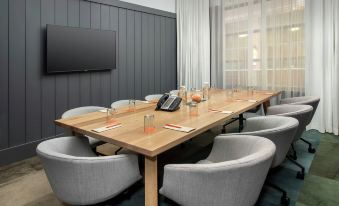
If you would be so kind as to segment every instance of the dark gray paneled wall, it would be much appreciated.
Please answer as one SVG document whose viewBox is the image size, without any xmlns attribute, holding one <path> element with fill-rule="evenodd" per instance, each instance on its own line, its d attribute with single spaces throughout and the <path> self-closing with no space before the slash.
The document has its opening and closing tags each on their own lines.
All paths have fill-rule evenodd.
<svg viewBox="0 0 339 206">
<path fill-rule="evenodd" d="M 115 1 L 108 1 L 58 0 L 0 0 L 0 154 L 2 159 L 8 149 L 12 150 L 30 143 L 54 136 L 62 132 L 62 128 L 57 128 L 53 123 L 66 109 L 87 105 L 99 105 L 108 106 L 112 102 L 119 99 L 134 98 L 142 99 L 146 94 L 160 93 L 174 89 L 176 85 L 176 21 L 172 14 L 167 16 L 165 11 L 157 13 L 154 9 L 137 9 L 142 7 L 138 6 L 134 8 L 130 3 L 124 8 L 123 3 Z M 50 24 L 117 31 L 117 70 L 87 73 L 75 73 L 52 75 L 45 75 L 45 54 L 46 24 Z"/>
</svg>

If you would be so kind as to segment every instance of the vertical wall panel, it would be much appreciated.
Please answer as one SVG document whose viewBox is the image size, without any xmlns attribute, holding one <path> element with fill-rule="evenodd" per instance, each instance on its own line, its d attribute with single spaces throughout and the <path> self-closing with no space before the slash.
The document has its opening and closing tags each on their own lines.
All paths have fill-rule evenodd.
<svg viewBox="0 0 339 206">
<path fill-rule="evenodd" d="M 101 106 L 103 105 L 102 100 L 101 79 L 101 75 L 100 72 L 91 72 L 91 104 L 94 105 Z M 100 12 L 100 4 L 92 3 L 91 4 L 91 13 L 90 11 L 91 16 L 90 20 L 91 29 L 100 29 L 100 17 L 101 19 Z"/>
<path fill-rule="evenodd" d="M 143 97 L 149 94 L 148 90 L 149 86 L 149 78 L 148 80 L 149 74 L 149 68 L 148 64 L 149 58 L 148 59 L 149 53 L 148 47 L 149 45 L 149 40 L 148 36 L 149 34 L 148 14 L 144 13 L 142 13 L 141 18 L 142 33 L 141 36 L 142 36 L 141 41 L 142 41 L 141 46 L 142 51 L 141 55 L 142 75 L 141 74 L 142 80 L 142 95 Z"/>
<path fill-rule="evenodd" d="M 127 42 L 127 35 L 126 14 L 126 9 L 119 8 L 119 40 L 118 38 L 119 44 L 119 51 L 118 55 L 119 59 L 118 63 L 119 77 L 119 81 L 118 79 L 119 85 L 119 99 L 126 99 L 128 98 L 127 89 L 127 83 L 128 85 L 127 78 L 126 60 L 127 61 L 126 55 L 127 49 L 126 50 Z"/>
<path fill-rule="evenodd" d="M 118 53 L 119 49 L 119 31 L 118 33 L 119 25 L 119 9 L 116 7 L 110 7 L 109 15 L 110 17 L 110 30 L 116 31 L 116 69 L 112 70 L 111 73 L 111 102 L 118 100 L 118 86 L 119 88 L 118 82 L 118 78 L 119 78 L 118 74 L 119 70 L 118 71 L 119 60 L 118 56 L 119 57 Z"/>
<path fill-rule="evenodd" d="M 70 108 L 91 105 L 109 106 L 113 101 L 131 98 L 142 99 L 148 94 L 165 92 L 172 88 L 176 77 L 174 77 L 176 68 L 175 59 L 175 17 L 162 12 L 146 11 L 138 6 L 134 8 L 129 4 L 128 9 L 119 3 L 119 8 L 112 2 L 108 1 L 101 4 L 85 0 L 0 0 L 0 129 L 0 156 L 11 150 L 18 151 L 18 156 L 28 157 L 37 141 L 52 137 L 63 132 L 63 128 L 56 128 L 54 120 L 60 117 L 63 112 Z M 46 32 L 47 24 L 116 31 L 116 69 L 108 71 L 50 74 L 46 73 Z M 23 152 L 23 147 L 31 150 Z"/>
<path fill-rule="evenodd" d="M 106 107 L 110 105 L 111 103 L 111 90 L 110 92 L 111 86 L 110 84 L 111 80 L 111 71 L 103 71 L 100 73 L 101 77 L 101 83 L 102 101 L 102 105 Z M 109 6 L 103 5 L 101 5 L 101 29 L 104 30 L 110 30 L 110 15 Z"/>
<path fill-rule="evenodd" d="M 52 122 L 56 119 L 55 116 L 55 75 L 46 75 L 46 62 L 43 57 L 41 60 L 44 68 L 42 72 L 41 70 L 42 76 L 41 98 L 42 112 L 42 137 L 51 137 L 55 135 L 55 126 Z M 41 47 L 44 57 L 46 53 L 45 40 L 46 42 L 46 24 L 54 24 L 54 0 L 42 0 L 41 3 L 41 30 L 42 34 L 41 43 Z"/>
<path fill-rule="evenodd" d="M 74 108 L 80 106 L 80 74 L 78 73 L 72 73 L 68 75 L 68 108 Z M 79 27 L 79 18 L 80 1 L 76 0 L 68 0 L 67 15 L 68 26 L 75 27 Z"/>
<path fill-rule="evenodd" d="M 90 73 L 86 72 L 80 76 L 80 102 L 82 106 L 87 106 L 91 104 L 91 90 Z M 90 16 L 91 12 L 90 3 L 85 1 L 80 1 L 80 18 L 79 23 L 81 28 L 90 28 Z"/>
<path fill-rule="evenodd" d="M 143 99 L 144 98 L 142 95 L 142 59 L 142 36 L 141 13 L 139 12 L 135 12 L 135 23 L 134 21 L 135 27 L 135 34 L 134 32 L 135 40 L 135 54 L 134 52 L 135 58 L 134 60 L 135 64 L 135 98 L 139 99 Z"/>
<path fill-rule="evenodd" d="M 41 139 L 41 89 L 41 82 L 40 77 L 42 68 L 41 63 L 41 57 L 42 53 L 41 48 L 41 38 L 40 11 L 40 0 L 31 0 L 26 6 L 26 106 L 26 142 L 30 142 L 36 140 Z"/>
<path fill-rule="evenodd" d="M 154 32 L 155 36 L 154 39 L 155 43 L 154 48 L 154 59 L 155 59 L 154 63 L 154 67 L 155 71 L 154 70 L 155 80 L 155 93 L 161 93 L 161 63 L 160 59 L 161 43 L 161 25 L 160 18 L 159 16 L 155 16 L 155 28 Z"/>
<path fill-rule="evenodd" d="M 0 60 L 0 97 L 1 95 L 0 102 L 0 150 L 8 147 L 8 90 L 8 28 L 8 0 L 2 0 L 0 3 Z"/>
<path fill-rule="evenodd" d="M 168 88 L 167 87 L 167 70 L 166 72 L 167 63 L 166 58 L 167 60 L 166 53 L 166 46 L 167 44 L 166 39 L 167 35 L 166 34 L 166 18 L 162 16 L 160 21 L 161 23 L 160 27 L 161 31 L 160 30 L 161 36 L 161 44 L 160 42 L 161 48 L 160 52 L 161 70 L 161 89 L 162 93 L 167 92 Z"/>
<path fill-rule="evenodd" d="M 68 109 L 68 74 L 58 74 L 54 76 L 56 77 L 55 85 L 55 90 L 56 114 L 56 118 L 61 118 L 62 114 Z M 67 26 L 67 0 L 55 0 L 55 23 L 56 25 Z M 64 132 L 64 128 L 56 127 L 56 134 L 60 134 L 60 133 Z"/>
<path fill-rule="evenodd" d="M 154 52 L 155 48 L 155 24 L 154 15 L 148 15 L 148 33 L 149 31 L 148 38 L 148 54 L 149 52 L 148 59 L 148 65 L 149 69 L 148 70 L 149 77 L 149 82 L 148 93 L 150 94 L 154 94 L 155 92 L 155 69 L 154 65 L 155 61 L 155 56 Z"/>
<path fill-rule="evenodd" d="M 170 55 L 169 57 L 171 66 L 169 70 L 171 74 L 170 77 L 170 89 L 177 89 L 176 72 L 177 74 L 176 69 L 176 21 L 172 19 L 168 18 L 169 22 L 170 20 L 170 25 L 168 33 L 170 34 L 169 48 L 168 50 Z"/>
<path fill-rule="evenodd" d="M 14 146 L 19 145 L 25 143 L 25 129 L 26 125 L 25 120 L 25 71 L 25 22 L 25 1 L 19 0 L 10 0 L 9 3 L 9 71 L 9 145 Z M 20 125 L 21 129 L 17 129 L 18 125 Z"/>
<path fill-rule="evenodd" d="M 128 10 L 127 13 L 127 52 L 126 50 L 127 63 L 126 67 L 127 71 L 127 83 L 128 81 L 127 88 L 128 98 L 129 98 L 133 99 L 135 96 L 134 92 L 135 82 L 134 60 L 135 58 L 135 46 L 134 48 L 135 40 L 134 33 L 135 27 L 134 20 L 134 11 Z"/>
</svg>

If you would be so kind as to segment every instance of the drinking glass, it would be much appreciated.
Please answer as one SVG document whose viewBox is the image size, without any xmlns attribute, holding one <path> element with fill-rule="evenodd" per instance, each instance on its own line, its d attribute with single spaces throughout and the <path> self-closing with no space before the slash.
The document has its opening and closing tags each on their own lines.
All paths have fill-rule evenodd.
<svg viewBox="0 0 339 206">
<path fill-rule="evenodd" d="M 209 82 L 204 82 L 203 87 L 203 101 L 205 101 L 209 99 L 209 88 L 210 90 Z"/>
<path fill-rule="evenodd" d="M 116 123 L 117 121 L 116 122 L 115 117 L 117 112 L 116 108 L 112 107 L 113 108 L 107 108 L 106 118 L 106 122 L 110 124 Z"/>
<path fill-rule="evenodd" d="M 179 97 L 183 98 L 182 99 L 182 104 L 186 105 L 187 103 L 187 94 L 186 87 L 184 86 L 180 86 L 179 93 Z"/>
<path fill-rule="evenodd" d="M 198 104 L 194 102 L 191 102 L 189 105 L 189 112 L 190 116 L 198 116 Z"/>
<path fill-rule="evenodd" d="M 248 95 L 252 96 L 254 94 L 254 90 L 255 88 L 253 86 L 249 86 L 247 89 L 247 91 Z"/>
<path fill-rule="evenodd" d="M 128 107 L 129 105 L 128 110 L 130 112 L 134 112 L 136 108 L 135 109 L 136 105 L 136 101 L 134 100 L 129 100 L 129 104 Z"/>
<path fill-rule="evenodd" d="M 226 89 L 226 96 L 227 100 L 232 100 L 233 98 L 233 90 L 232 89 L 228 89 L 227 91 Z"/>
<path fill-rule="evenodd" d="M 144 132 L 147 134 L 153 133 L 156 130 L 154 121 L 155 117 L 154 119 L 154 114 L 148 114 L 144 116 Z"/>
</svg>

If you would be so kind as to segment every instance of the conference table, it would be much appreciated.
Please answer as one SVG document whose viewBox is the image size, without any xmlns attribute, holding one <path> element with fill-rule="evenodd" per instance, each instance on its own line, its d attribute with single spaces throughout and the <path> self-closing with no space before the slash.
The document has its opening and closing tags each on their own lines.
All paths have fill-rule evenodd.
<svg viewBox="0 0 339 206">
<path fill-rule="evenodd" d="M 198 103 L 198 116 L 191 116 L 189 112 L 189 106 L 183 104 L 180 109 L 173 112 L 155 111 L 156 103 L 148 102 L 138 101 L 134 111 L 124 108 L 119 109 L 115 117 L 118 122 L 122 124 L 121 127 L 98 133 L 92 130 L 107 125 L 106 117 L 107 113 L 100 111 L 77 116 L 71 118 L 55 120 L 56 125 L 72 130 L 75 135 L 87 135 L 105 142 L 124 148 L 142 155 L 144 159 L 145 205 L 150 206 L 158 205 L 158 191 L 157 156 L 181 144 L 212 128 L 223 124 L 227 121 L 241 114 L 262 104 L 266 105 L 272 97 L 278 96 L 280 92 L 274 91 L 242 91 L 234 92 L 233 95 L 229 95 L 228 90 L 218 89 L 211 89 L 209 100 Z M 156 130 L 152 133 L 144 133 L 144 116 L 148 114 L 154 114 Z M 188 127 L 196 129 L 188 133 L 178 131 L 164 128 L 165 124 L 173 124 Z M 214 111 L 227 111 L 227 113 L 217 112 Z"/>
</svg>

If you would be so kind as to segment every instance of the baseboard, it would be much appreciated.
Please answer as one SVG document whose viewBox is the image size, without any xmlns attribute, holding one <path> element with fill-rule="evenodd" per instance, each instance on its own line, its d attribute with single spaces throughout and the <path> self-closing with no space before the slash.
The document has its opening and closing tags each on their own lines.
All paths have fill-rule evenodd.
<svg viewBox="0 0 339 206">
<path fill-rule="evenodd" d="M 62 135 L 58 135 L 56 136 L 50 137 L 40 140 L 28 143 L 13 147 L 0 150 L 0 166 L 3 166 L 9 164 L 26 159 L 32 157 L 36 155 L 36 148 L 39 143 L 48 139 L 56 138 L 57 137 Z"/>
</svg>

